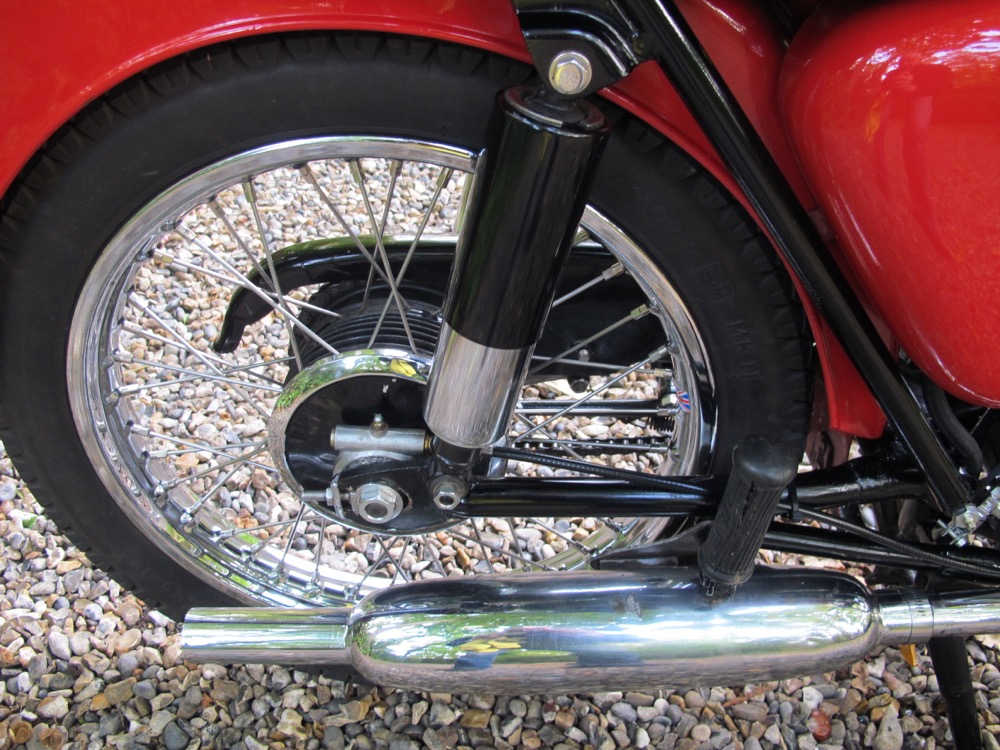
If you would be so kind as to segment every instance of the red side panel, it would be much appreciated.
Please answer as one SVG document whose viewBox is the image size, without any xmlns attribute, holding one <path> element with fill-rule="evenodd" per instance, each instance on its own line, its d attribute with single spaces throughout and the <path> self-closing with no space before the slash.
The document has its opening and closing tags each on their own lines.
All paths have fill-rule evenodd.
<svg viewBox="0 0 1000 750">
<path fill-rule="evenodd" d="M 997 314 L 1000 286 L 1000 190 L 996 162 L 1000 144 L 1000 6 L 993 0 L 955 0 L 948 2 L 847 3 L 811 20 L 792 46 L 786 71 L 783 100 L 792 138 L 808 178 L 847 252 L 848 261 L 868 298 L 910 357 L 940 385 L 962 399 L 989 406 L 1000 406 L 1000 327 Z"/>
<path fill-rule="evenodd" d="M 197 47 L 240 36 L 309 29 L 360 29 L 431 37 L 474 46 L 522 60 L 530 59 L 508 0 L 336 0 L 320 3 L 313 0 L 150 0 L 140 3 L 123 0 L 83 3 L 71 0 L 6 3 L 0 32 L 0 193 L 47 138 L 93 98 L 150 65 Z M 797 168 L 778 117 L 776 81 L 784 52 L 779 36 L 757 4 L 747 0 L 682 0 L 680 6 L 808 207 L 814 203 Z M 655 127 L 687 151 L 739 198 L 740 192 L 659 69 L 647 63 L 607 96 Z M 829 395 L 832 428 L 873 438 L 880 433 L 885 421 L 859 377 L 814 310 L 807 304 Z"/>
<path fill-rule="evenodd" d="M 779 30 L 771 17 L 764 12 L 766 4 L 749 0 L 679 0 L 678 5 L 780 167 L 806 209 L 811 210 L 817 205 L 798 167 L 780 117 L 778 83 L 786 52 Z M 804 306 L 814 334 L 818 356 L 823 367 L 828 404 L 830 426 L 845 433 L 871 438 L 878 437 L 884 428 L 885 417 L 848 357 L 811 304 Z M 804 14 L 815 4 L 812 0 L 799 0 L 797 9 Z M 734 193 L 739 194 L 726 175 L 723 181 Z"/>
</svg>

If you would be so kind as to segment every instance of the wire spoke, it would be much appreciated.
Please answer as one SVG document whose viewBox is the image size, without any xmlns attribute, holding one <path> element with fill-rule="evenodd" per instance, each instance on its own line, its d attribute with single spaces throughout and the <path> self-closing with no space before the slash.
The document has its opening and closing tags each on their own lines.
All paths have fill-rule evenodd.
<svg viewBox="0 0 1000 750">
<path fill-rule="evenodd" d="M 506 521 L 510 529 L 512 539 L 517 549 L 517 555 L 511 557 L 521 563 L 519 568 L 523 569 L 525 566 L 522 558 L 526 555 L 526 553 L 521 544 L 520 538 L 516 535 L 516 528 L 515 519 L 512 517 L 506 517 Z"/>
<path fill-rule="evenodd" d="M 188 239 L 214 260 L 239 278 L 245 288 L 267 303 L 273 311 L 280 314 L 284 321 L 301 332 L 315 342 L 332 355 L 336 356 L 340 353 L 283 307 L 267 292 L 263 290 L 252 282 L 237 269 L 195 237 L 193 235 Z M 294 343 L 294 337 L 290 335 L 290 345 Z"/>
<path fill-rule="evenodd" d="M 619 262 L 617 262 L 603 272 L 603 273 L 553 301 L 552 307 L 556 307 L 599 284 L 621 275 L 624 271 L 624 266 Z M 577 239 L 577 243 L 583 240 L 578 233 Z"/>
<path fill-rule="evenodd" d="M 308 516 L 301 519 L 294 519 L 270 522 L 247 528 L 234 528 L 214 533 L 213 538 L 220 540 L 225 540 L 244 533 L 248 533 L 253 534 L 254 532 L 267 531 L 274 529 L 283 529 L 288 526 L 303 520 L 308 521 L 314 520 L 315 516 Z M 262 540 L 259 545 L 255 545 L 250 551 L 278 538 L 274 535 L 270 535 L 268 539 Z"/>
<path fill-rule="evenodd" d="M 397 181 L 402 169 L 402 161 L 393 159 L 390 163 L 390 183 L 387 192 L 387 196 L 380 225 L 376 228 L 373 226 L 376 235 L 384 236 Z M 373 272 L 370 268 L 362 304 L 366 304 L 369 299 L 374 279 Z M 350 167 L 355 180 L 360 183 L 360 169 L 355 173 L 356 160 L 352 160 Z M 387 275 L 391 275 L 391 270 L 387 265 Z"/>
<path fill-rule="evenodd" d="M 582 349 L 594 341 L 603 337 L 623 326 L 633 321 L 639 320 L 649 313 L 649 308 L 645 305 L 641 305 L 640 307 L 633 310 L 626 316 L 576 344 L 570 348 L 534 367 L 529 371 L 528 375 L 532 375 L 543 369 L 557 360 L 560 360 Z M 584 361 L 583 364 L 589 364 Z"/>
<path fill-rule="evenodd" d="M 516 411 L 515 417 L 518 421 L 525 425 L 530 429 L 534 428 L 536 425 L 526 416 Z M 580 461 L 584 461 L 584 458 L 581 456 L 571 448 L 567 448 L 567 452 Z M 543 429 L 542 434 L 546 436 L 550 440 L 556 440 L 557 438 L 550 431 Z"/>
<path fill-rule="evenodd" d="M 122 386 L 115 389 L 121 395 L 151 388 L 203 379 L 212 380 L 225 380 L 225 378 L 209 373 L 173 366 L 158 362 L 147 361 L 148 366 L 162 370 L 191 373 L 185 377 L 151 383 Z M 209 359 L 227 367 L 217 372 L 224 376 L 241 372 L 280 387 L 281 383 L 274 378 L 251 371 L 256 367 L 265 367 L 277 364 L 284 364 L 294 360 L 290 357 L 281 358 L 231 367 L 225 361 L 215 357 Z M 119 330 L 170 346 L 174 346 L 176 341 L 159 336 L 130 323 L 124 323 Z M 142 362 L 125 352 L 115 355 L 115 360 L 122 364 Z M 266 388 L 239 380 L 241 385 Z"/>
<path fill-rule="evenodd" d="M 301 310 L 305 309 L 337 319 L 343 318 L 341 314 L 335 312 L 286 295 L 280 297 L 275 292 L 262 289 L 244 276 L 233 276 L 209 269 L 202 265 L 181 260 L 164 250 L 157 250 L 154 256 L 156 260 L 163 262 L 194 274 L 206 276 L 231 286 L 249 291 L 266 300 L 274 311 L 283 313 L 285 318 L 292 315 L 291 307 L 295 306 Z M 266 274 L 258 277 L 270 285 L 269 278 Z M 259 264 L 254 266 L 259 269 Z"/>
<path fill-rule="evenodd" d="M 442 577 L 447 577 L 447 573 L 442 563 L 438 554 L 431 553 L 430 558 L 434 567 L 435 567 Z M 424 545 L 425 547 L 428 545 Z"/>
<path fill-rule="evenodd" d="M 186 340 L 161 336 L 141 327 L 137 324 L 125 321 L 118 328 L 118 332 L 124 332 L 169 346 L 175 346 L 179 343 L 187 344 Z M 185 350 L 193 354 L 197 353 L 201 355 L 197 358 L 206 364 L 206 360 L 222 367 L 228 366 L 228 362 L 206 352 L 199 352 L 188 346 L 184 346 Z M 167 328 L 166 324 L 157 318 L 157 322 Z M 145 308 L 135 305 L 139 310 L 144 312 Z M 123 352 L 121 356 L 128 356 Z M 121 364 L 127 360 L 120 360 Z M 212 368 L 219 372 L 217 368 Z"/>
<path fill-rule="evenodd" d="M 275 288 L 270 285 L 270 278 L 261 266 L 255 256 L 231 223 L 228 217 L 225 213 L 221 205 L 217 202 L 217 197 L 213 197 L 208 204 L 218 218 L 220 218 L 230 234 L 233 238 L 255 270 L 260 278 L 273 289 Z"/>
<path fill-rule="evenodd" d="M 490 549 L 484 544 L 480 530 L 474 521 L 470 524 L 479 545 L 490 572 L 495 573 L 494 565 L 489 553 L 490 553 Z"/>
<path fill-rule="evenodd" d="M 360 591 L 369 577 L 371 577 L 384 562 L 391 559 L 388 553 L 384 546 L 380 545 L 382 552 L 375 561 L 370 564 L 362 577 L 357 583 L 355 587 L 356 590 Z"/>
<path fill-rule="evenodd" d="M 129 393 L 135 390 L 144 390 L 149 388 L 200 380 L 207 380 L 241 386 L 249 385 L 270 392 L 280 393 L 283 389 L 278 381 L 267 376 L 254 373 L 248 373 L 274 384 L 273 385 L 262 383 L 250 384 L 245 381 L 227 377 L 227 375 L 239 372 L 246 372 L 246 367 L 229 368 L 220 372 L 220 374 L 214 374 L 196 371 L 181 367 L 128 356 L 116 357 L 116 361 L 125 364 L 132 364 L 164 371 L 182 373 L 185 377 L 136 385 L 129 385 L 116 389 L 119 394 Z"/>
<path fill-rule="evenodd" d="M 197 263 L 188 262 L 180 259 L 165 249 L 157 249 L 154 254 L 154 260 L 194 274 L 204 276 L 234 287 L 250 290 L 253 285 L 243 282 L 240 278 L 216 271 Z M 265 275 L 264 280 L 268 280 Z"/>
<path fill-rule="evenodd" d="M 583 361 L 576 359 L 549 358 L 544 355 L 532 355 L 531 359 L 534 361 L 544 361 L 548 364 L 560 364 L 569 365 L 577 367 L 584 365 L 590 369 L 603 370 L 611 372 L 616 372 L 620 371 L 626 367 L 625 365 L 605 363 L 601 363 L 590 361 Z M 639 370 L 638 374 L 653 374 L 653 370 Z"/>
<path fill-rule="evenodd" d="M 552 440 L 541 438 L 533 439 L 524 442 L 525 447 L 548 451 L 561 448 L 568 453 L 572 447 L 587 449 L 589 454 L 628 454 L 640 452 L 649 453 L 671 453 L 670 445 L 654 443 L 652 437 L 643 442 L 618 443 L 611 441 L 577 439 L 573 440 L 562 439 Z"/>
<path fill-rule="evenodd" d="M 397 287 L 401 286 L 406 273 L 432 214 L 433 208 L 437 203 L 443 189 L 447 184 L 453 172 L 451 169 L 443 169 L 436 184 L 435 191 L 430 201 L 427 211 L 422 215 L 420 224 L 408 250 L 396 279 Z M 380 315 L 369 343 L 369 348 L 373 347 L 390 306 L 390 302 L 387 298 Z"/>
<path fill-rule="evenodd" d="M 590 555 L 592 550 L 576 540 L 553 527 L 538 518 L 533 518 L 532 523 L 550 532 L 563 540 L 576 549 Z"/>
<path fill-rule="evenodd" d="M 303 363 L 294 334 L 293 326 L 291 322 L 295 317 L 283 304 L 283 295 L 274 261 L 269 239 L 265 232 L 259 209 L 256 190 L 252 179 L 248 178 L 243 182 L 244 191 L 249 201 L 260 239 L 264 249 L 268 269 L 270 273 L 270 285 L 277 296 L 276 303 L 279 309 L 283 312 L 282 321 L 286 328 L 290 346 L 299 371 L 303 370 Z"/>
<path fill-rule="evenodd" d="M 198 472 L 193 472 L 183 477 L 177 477 L 170 481 L 159 483 L 157 489 L 161 491 L 168 491 L 182 485 L 210 475 L 219 470 L 240 462 L 245 465 L 249 463 L 248 459 L 266 452 L 267 447 L 263 446 L 253 451 L 234 457 L 230 457 L 225 461 L 219 462 Z M 271 473 L 277 473 L 277 469 L 261 464 L 254 464 Z"/>
<path fill-rule="evenodd" d="M 286 305 L 299 308 L 300 312 L 306 310 L 335 319 L 343 319 L 343 315 L 334 311 L 321 307 L 317 306 L 305 301 L 296 299 L 287 296 L 283 298 Z M 267 294 L 272 297 L 275 296 L 272 292 Z"/>
<path fill-rule="evenodd" d="M 134 294 L 129 294 L 128 301 L 161 325 L 183 348 L 202 362 L 205 366 L 209 368 L 217 375 L 221 375 L 219 368 L 213 363 L 212 359 L 225 366 L 224 362 L 216 358 L 211 358 L 198 350 L 189 342 L 181 336 L 158 315 L 150 308 L 139 301 Z M 266 419 L 270 418 L 269 412 L 265 409 L 242 388 L 237 386 L 233 386 L 234 391 L 250 405 L 257 412 Z"/>
<path fill-rule="evenodd" d="M 179 452 L 180 454 L 198 452 L 208 452 L 227 459 L 234 458 L 231 454 L 207 444 L 190 441 L 184 439 L 155 432 L 147 428 L 136 425 L 132 425 L 132 433 L 153 439 L 160 439 L 164 441 L 189 448 L 189 450 Z M 267 445 L 264 441 L 254 443 L 237 445 L 225 447 L 239 448 L 244 447 L 266 450 Z M 273 472 L 274 468 L 256 462 L 247 461 L 247 465 L 253 465 Z M 149 452 L 149 456 L 156 457 L 155 452 Z"/>
<path fill-rule="evenodd" d="M 207 502 L 223 488 L 242 467 L 237 465 L 214 483 L 214 484 L 204 495 L 200 496 L 196 502 L 184 511 L 188 517 L 192 516 L 203 508 Z"/>
<path fill-rule="evenodd" d="M 309 164 L 304 164 L 300 168 L 305 177 L 316 190 L 324 204 L 328 207 L 344 230 L 355 246 L 368 261 L 373 272 L 382 278 L 388 285 L 389 281 L 385 273 L 380 267 L 375 258 L 365 246 L 356 232 L 350 225 L 336 207 L 317 179 Z"/>
<path fill-rule="evenodd" d="M 406 547 L 409 543 L 412 537 L 408 536 L 395 538 L 387 547 L 382 537 L 378 535 L 372 536 L 388 557 L 393 567 L 393 574 L 390 585 L 396 584 L 397 577 L 402 577 L 404 582 L 410 582 L 412 579 L 401 566 L 402 557 L 405 555 Z M 400 560 L 394 560 L 391 555 L 391 551 L 401 539 L 403 543 L 400 555 Z"/>
<path fill-rule="evenodd" d="M 616 376 L 610 379 L 600 386 L 543 422 L 514 438 L 514 442 L 522 441 L 531 434 L 545 427 L 589 400 L 627 377 L 640 368 L 659 358 L 663 357 L 667 352 L 667 347 L 663 346 L 654 351 L 645 359 Z"/>
<path fill-rule="evenodd" d="M 388 283 L 391 297 L 395 302 L 400 314 L 402 324 L 412 352 L 416 354 L 416 346 L 410 328 L 407 314 L 408 306 L 403 299 L 393 278 L 391 266 L 384 245 L 381 228 L 377 223 L 361 171 L 360 162 L 353 158 L 350 162 L 350 169 L 359 188 L 369 221 L 372 227 L 377 251 L 385 269 L 385 278 Z"/>
<path fill-rule="evenodd" d="M 322 549 L 325 538 L 328 520 L 324 515 L 321 519 L 315 554 L 313 571 L 310 577 L 309 584 L 311 588 L 315 588 L 319 577 L 321 562 Z"/>
<path fill-rule="evenodd" d="M 337 319 L 343 318 L 341 314 L 332 311 L 289 296 L 283 296 L 279 298 L 275 292 L 264 290 L 249 281 L 249 277 L 232 276 L 209 269 L 202 265 L 191 263 L 178 259 L 165 250 L 157 250 L 154 257 L 157 260 L 190 272 L 210 277 L 231 286 L 252 292 L 266 299 L 273 310 L 283 313 L 287 316 L 291 314 L 290 306 L 297 306 L 300 310 L 305 309 Z M 259 277 L 270 285 L 268 277 L 265 273 Z M 255 264 L 255 269 L 260 266 Z"/>
<path fill-rule="evenodd" d="M 654 416 L 661 413 L 663 409 L 656 400 L 648 399 L 617 399 L 601 401 L 596 404 L 590 404 L 591 408 L 577 408 L 576 413 L 582 416 L 606 416 L 617 417 L 622 414 L 627 414 L 636 418 Z M 517 409 L 518 413 L 533 416 L 549 415 L 563 409 L 567 406 L 577 402 L 559 399 L 520 400 Z"/>
<path fill-rule="evenodd" d="M 295 531 L 300 523 L 301 523 L 306 511 L 307 506 L 303 501 L 300 506 L 295 518 L 288 531 L 288 537 L 279 562 L 277 568 L 278 573 L 282 575 L 282 569 L 284 568 L 285 562 L 295 540 Z"/>
</svg>

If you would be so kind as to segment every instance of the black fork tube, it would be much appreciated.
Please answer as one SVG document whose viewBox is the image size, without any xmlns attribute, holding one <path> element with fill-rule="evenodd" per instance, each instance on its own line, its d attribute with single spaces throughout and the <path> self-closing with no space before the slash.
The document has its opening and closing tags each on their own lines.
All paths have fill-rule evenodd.
<svg viewBox="0 0 1000 750">
<path fill-rule="evenodd" d="M 826 249 L 822 239 L 747 118 L 698 43 L 673 0 L 625 0 L 629 11 L 652 36 L 659 62 L 732 173 L 778 247 L 842 343 L 883 408 L 890 422 L 914 455 L 943 510 L 957 508 L 967 502 L 968 490 L 938 437 L 932 431 L 870 321 L 858 312 L 864 309 Z"/>
<path fill-rule="evenodd" d="M 442 329 L 429 382 L 424 413 L 429 428 L 444 442 L 469 449 L 486 448 L 505 434 L 532 351 L 553 298 L 557 276 L 573 243 L 596 163 L 610 128 L 601 112 L 586 102 L 566 102 L 540 89 L 517 87 L 499 93 L 497 116 L 476 177 L 475 191 L 465 221 L 451 276 Z"/>
</svg>

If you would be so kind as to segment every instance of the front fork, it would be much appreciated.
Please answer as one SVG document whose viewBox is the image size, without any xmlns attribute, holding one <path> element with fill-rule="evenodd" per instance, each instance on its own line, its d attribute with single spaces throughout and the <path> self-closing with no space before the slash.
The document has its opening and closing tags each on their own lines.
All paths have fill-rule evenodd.
<svg viewBox="0 0 1000 750">
<path fill-rule="evenodd" d="M 487 145 L 480 157 L 474 186 L 449 283 L 443 322 L 423 409 L 426 423 L 437 438 L 438 456 L 455 469 L 471 466 L 481 452 L 506 434 L 532 354 L 554 296 L 556 281 L 575 238 L 595 169 L 610 128 L 604 115 L 587 101 L 567 101 L 542 88 L 516 87 L 500 91 Z M 443 474 L 460 473 L 444 468 Z"/>
</svg>

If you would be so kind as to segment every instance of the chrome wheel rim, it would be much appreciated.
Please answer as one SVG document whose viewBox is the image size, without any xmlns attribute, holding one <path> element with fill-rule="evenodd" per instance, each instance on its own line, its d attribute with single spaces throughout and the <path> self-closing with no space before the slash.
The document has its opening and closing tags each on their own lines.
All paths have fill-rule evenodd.
<svg viewBox="0 0 1000 750">
<path fill-rule="evenodd" d="M 78 431 L 91 463 L 117 505 L 150 540 L 182 566 L 236 600 L 290 605 L 334 605 L 353 601 L 373 590 L 407 580 L 508 570 L 558 570 L 585 567 L 596 552 L 644 543 L 656 537 L 665 521 L 650 519 L 476 519 L 422 535 L 374 535 L 345 526 L 337 517 L 299 499 L 280 479 L 267 450 L 267 418 L 297 356 L 294 340 L 319 340 L 297 318 L 310 304 L 307 292 L 256 288 L 272 300 L 274 311 L 252 328 L 232 356 L 216 355 L 208 345 L 234 286 L 246 286 L 254 268 L 266 274 L 274 249 L 316 237 L 402 234 L 416 239 L 455 236 L 460 228 L 464 189 L 475 171 L 475 154 L 440 144 L 396 139 L 339 137 L 292 140 L 241 153 L 200 170 L 147 202 L 108 242 L 88 277 L 74 314 L 67 364 L 70 401 Z M 515 446 L 530 444 L 532 435 L 574 455 L 576 446 L 623 439 L 643 440 L 652 452 L 631 457 L 624 467 L 680 475 L 701 469 L 714 439 L 713 384 L 708 359 L 692 318 L 666 277 L 614 221 L 588 208 L 579 236 L 606 249 L 640 289 L 671 353 L 668 369 L 655 361 L 609 387 L 617 372 L 595 366 L 587 392 L 601 390 L 600 400 L 652 404 L 669 420 L 669 433 L 646 422 L 601 416 L 585 422 L 577 416 L 599 399 L 566 391 L 564 383 L 537 383 L 527 388 L 508 440 Z M 562 424 L 543 401 L 573 406 Z M 512 467 L 516 473 L 550 475 L 546 468 L 529 464 Z"/>
</svg>

